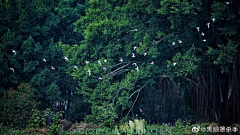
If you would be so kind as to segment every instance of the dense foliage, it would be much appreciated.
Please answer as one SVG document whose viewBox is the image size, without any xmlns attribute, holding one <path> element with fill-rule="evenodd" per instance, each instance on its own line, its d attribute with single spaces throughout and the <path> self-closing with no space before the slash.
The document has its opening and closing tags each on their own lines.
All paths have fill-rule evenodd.
<svg viewBox="0 0 240 135">
<path fill-rule="evenodd" d="M 63 118 L 73 121 L 85 120 L 102 126 L 113 127 L 119 122 L 125 122 L 130 119 L 143 118 L 150 124 L 159 124 L 165 122 L 175 123 L 178 118 L 189 120 L 194 122 L 205 121 L 213 121 L 227 125 L 240 122 L 240 90 L 240 55 L 239 51 L 240 39 L 240 2 L 234 0 L 227 2 L 220 0 L 209 1 L 205 0 L 117 0 L 35 0 L 31 1 L 17 0 L 2 0 L 0 4 L 0 92 L 1 100 L 0 121 L 4 126 L 23 127 L 27 124 L 19 126 L 19 115 L 24 119 L 30 119 L 30 126 L 35 128 L 45 124 L 45 119 L 34 122 L 39 116 L 30 109 L 35 108 L 41 111 L 50 108 L 53 112 L 64 111 Z M 55 128 L 51 128 L 52 132 L 56 133 Z M 16 112 L 23 110 L 23 114 Z M 25 100 L 20 99 L 23 95 Z M 31 105 L 26 107 L 26 103 Z M 51 115 L 52 119 L 56 115 Z"/>
<path fill-rule="evenodd" d="M 61 110 L 66 112 L 64 117 L 67 118 L 73 117 L 77 120 L 81 120 L 88 111 L 82 110 L 84 111 L 77 112 L 70 108 L 76 104 L 76 99 L 81 100 L 81 96 L 78 95 L 76 90 L 77 84 L 70 76 L 65 73 L 68 66 L 68 60 L 65 58 L 61 49 L 58 45 L 59 43 L 74 44 L 78 43 L 82 38 L 81 34 L 73 31 L 74 27 L 73 23 L 83 14 L 84 5 L 78 6 L 80 2 L 74 0 L 70 1 L 61 0 L 55 1 L 48 1 L 36 0 L 32 1 L 14 0 L 0 2 L 1 21 L 0 26 L 0 65 L 1 63 L 0 72 L 1 76 L 0 83 L 0 92 L 2 96 L 11 88 L 15 89 L 20 83 L 24 82 L 29 84 L 34 95 L 35 100 L 39 101 L 38 109 L 43 110 L 50 108 L 56 111 L 60 111 Z M 78 113 L 78 117 L 74 116 Z M 82 104 L 82 106 L 86 106 L 88 108 L 86 105 Z"/>
<path fill-rule="evenodd" d="M 2 124 L 7 125 L 12 128 L 21 128 L 26 127 L 28 123 L 27 122 L 28 119 L 31 115 L 31 110 L 35 108 L 36 108 L 37 103 L 33 98 L 33 94 L 28 84 L 21 84 L 18 88 L 17 90 L 10 89 L 8 90 L 7 91 L 1 99 L 0 104 L 1 112 L 0 110 L 0 115 L 1 123 L 4 123 Z"/>
<path fill-rule="evenodd" d="M 107 105 L 112 105 L 119 118 L 140 116 L 145 118 L 150 122 L 175 121 L 175 119 L 180 117 L 197 121 L 199 120 L 216 121 L 227 124 L 239 121 L 239 79 L 239 2 L 235 1 L 228 3 L 217 1 L 216 2 L 195 0 L 191 1 L 165 0 L 159 1 L 155 0 L 147 1 L 138 0 L 134 1 L 110 1 L 90 0 L 89 7 L 85 11 L 86 14 L 79 19 L 75 24 L 76 30 L 82 33 L 85 39 L 77 46 L 62 45 L 63 51 L 71 56 L 72 64 L 68 70 L 69 74 L 79 81 L 80 91 L 83 95 L 85 100 L 93 105 L 92 111 L 97 123 L 97 116 L 101 116 L 104 111 L 109 112 Z M 107 109 L 97 109 L 102 107 Z M 79 68 L 74 69 L 75 66 Z"/>
</svg>

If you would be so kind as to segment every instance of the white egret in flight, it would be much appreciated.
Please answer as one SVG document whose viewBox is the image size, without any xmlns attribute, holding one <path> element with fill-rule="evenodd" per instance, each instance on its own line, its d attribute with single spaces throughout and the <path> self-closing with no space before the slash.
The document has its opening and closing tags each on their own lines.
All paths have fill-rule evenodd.
<svg viewBox="0 0 240 135">
<path fill-rule="evenodd" d="M 140 112 L 142 113 L 143 112 L 141 108 L 139 108 Z"/>
<path fill-rule="evenodd" d="M 43 57 L 42 61 L 46 62 L 46 59 L 44 58 Z"/>
<path fill-rule="evenodd" d="M 51 66 L 50 66 L 52 70 L 55 70 L 55 67 Z"/>
<path fill-rule="evenodd" d="M 101 62 L 102 61 L 98 60 L 98 64 L 101 66 L 102 66 Z"/>
<path fill-rule="evenodd" d="M 133 29 L 135 30 L 130 30 L 133 31 L 138 31 L 138 29 Z"/>
<path fill-rule="evenodd" d="M 105 67 L 101 68 L 104 70 L 107 70 L 107 68 Z"/>
<path fill-rule="evenodd" d="M 16 56 L 16 51 L 13 49 L 12 48 L 12 54 L 13 52 Z"/>
<path fill-rule="evenodd" d="M 119 61 L 122 62 L 123 62 L 123 59 L 121 57 Z"/>
<path fill-rule="evenodd" d="M 135 58 L 135 54 L 133 52 L 132 54 L 132 58 Z"/>
<path fill-rule="evenodd" d="M 209 29 L 210 27 L 210 23 L 208 23 L 206 24 Z"/>
<path fill-rule="evenodd" d="M 87 72 L 89 73 L 89 76 L 91 76 L 91 70 L 89 68 Z"/>
<path fill-rule="evenodd" d="M 137 72 L 139 71 L 139 67 L 138 66 L 135 68 Z"/>
<path fill-rule="evenodd" d="M 14 68 L 10 68 L 8 69 L 13 71 L 13 74 L 15 72 Z"/>
<path fill-rule="evenodd" d="M 131 64 L 137 67 L 137 63 L 136 63 Z"/>
<path fill-rule="evenodd" d="M 183 42 L 181 40 L 177 40 L 179 41 L 177 42 L 181 44 Z"/>
<path fill-rule="evenodd" d="M 68 60 L 68 59 L 65 55 L 64 58 L 67 62 Z"/>
<path fill-rule="evenodd" d="M 200 27 L 196 27 L 196 28 L 199 32 L 200 28 Z"/>
<path fill-rule="evenodd" d="M 76 70 L 78 70 L 78 67 L 75 65 L 72 67 Z"/>
<path fill-rule="evenodd" d="M 201 41 L 205 42 L 208 40 L 205 39 Z"/>
</svg>

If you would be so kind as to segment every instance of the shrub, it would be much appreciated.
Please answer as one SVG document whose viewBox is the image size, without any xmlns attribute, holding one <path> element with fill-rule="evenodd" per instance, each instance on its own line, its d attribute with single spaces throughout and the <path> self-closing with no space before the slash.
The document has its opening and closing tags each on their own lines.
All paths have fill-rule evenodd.
<svg viewBox="0 0 240 135">
<path fill-rule="evenodd" d="M 37 102 L 33 99 L 33 95 L 28 84 L 22 83 L 24 84 L 19 85 L 17 89 L 18 90 L 11 89 L 7 90 L 4 95 L 1 99 L 0 104 L 0 123 L 3 123 L 4 126 L 8 126 L 9 127 L 18 129 L 19 128 L 23 128 L 27 126 L 28 120 L 30 118 L 31 114 L 31 110 L 34 108 L 36 108 Z"/>
</svg>

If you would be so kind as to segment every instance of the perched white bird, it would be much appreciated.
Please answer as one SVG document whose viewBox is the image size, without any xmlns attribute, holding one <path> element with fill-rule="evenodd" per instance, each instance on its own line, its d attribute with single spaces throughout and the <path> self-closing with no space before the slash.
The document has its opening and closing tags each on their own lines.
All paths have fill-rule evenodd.
<svg viewBox="0 0 240 135">
<path fill-rule="evenodd" d="M 135 46 L 134 45 L 133 50 L 136 50 L 137 47 Z"/>
<path fill-rule="evenodd" d="M 123 59 L 121 57 L 119 61 L 122 62 L 123 62 Z"/>
<path fill-rule="evenodd" d="M 144 53 L 144 56 L 148 55 L 146 54 L 148 53 Z"/>
<path fill-rule="evenodd" d="M 205 35 L 202 31 L 201 35 L 204 36 Z"/>
<path fill-rule="evenodd" d="M 136 63 L 131 64 L 137 67 L 137 63 Z"/>
<path fill-rule="evenodd" d="M 8 69 L 13 71 L 13 74 L 15 72 L 14 68 L 10 68 Z"/>
<path fill-rule="evenodd" d="M 78 67 L 75 65 L 72 67 L 76 70 L 78 70 Z"/>
<path fill-rule="evenodd" d="M 135 54 L 133 52 L 132 54 L 132 58 L 135 58 Z"/>
<path fill-rule="evenodd" d="M 90 61 L 85 61 L 86 64 L 90 63 L 88 62 Z"/>
<path fill-rule="evenodd" d="M 44 58 L 43 57 L 42 61 L 46 62 L 46 59 Z"/>
<path fill-rule="evenodd" d="M 107 70 L 107 68 L 105 67 L 101 68 L 104 70 Z"/>
<path fill-rule="evenodd" d="M 196 27 L 197 30 L 200 31 L 200 27 Z"/>
<path fill-rule="evenodd" d="M 137 72 L 139 71 L 139 67 L 137 65 L 136 68 L 135 68 Z"/>
<path fill-rule="evenodd" d="M 210 27 L 210 23 L 208 23 L 206 24 L 209 29 Z"/>
<path fill-rule="evenodd" d="M 100 77 L 99 76 L 98 80 L 102 80 L 104 78 Z"/>
<path fill-rule="evenodd" d="M 154 64 L 153 60 L 150 64 L 154 65 Z"/>
<path fill-rule="evenodd" d="M 51 66 L 50 66 L 52 70 L 55 70 L 55 67 Z"/>
<path fill-rule="evenodd" d="M 215 22 L 215 18 L 213 18 L 212 21 Z"/>
<path fill-rule="evenodd" d="M 16 56 L 16 51 L 13 49 L 12 48 L 12 54 L 13 52 Z"/>
<path fill-rule="evenodd" d="M 173 63 L 174 67 L 177 63 L 175 62 Z"/>
<path fill-rule="evenodd" d="M 232 2 L 225 2 L 227 5 L 231 3 Z"/>
<path fill-rule="evenodd" d="M 107 59 L 104 59 L 104 62 L 107 62 Z"/>
<path fill-rule="evenodd" d="M 102 61 L 98 60 L 98 64 L 101 66 L 102 66 L 101 62 Z"/>
<path fill-rule="evenodd" d="M 205 42 L 208 40 L 205 39 L 201 41 Z"/>
<path fill-rule="evenodd" d="M 89 68 L 87 72 L 89 73 L 89 76 L 91 76 L 91 70 Z"/>
<path fill-rule="evenodd" d="M 172 45 L 175 45 L 175 42 L 172 42 Z"/>
<path fill-rule="evenodd" d="M 181 40 L 177 40 L 179 41 L 177 42 L 181 44 L 183 42 Z"/>
<path fill-rule="evenodd" d="M 67 62 L 68 60 L 68 59 L 65 55 L 64 58 Z"/>
</svg>

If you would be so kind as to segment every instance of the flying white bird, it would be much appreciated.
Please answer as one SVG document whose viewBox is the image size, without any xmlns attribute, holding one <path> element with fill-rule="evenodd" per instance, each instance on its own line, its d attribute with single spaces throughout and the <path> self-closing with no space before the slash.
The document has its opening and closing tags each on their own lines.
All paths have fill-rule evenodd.
<svg viewBox="0 0 240 135">
<path fill-rule="evenodd" d="M 89 76 L 91 76 L 91 70 L 89 68 L 87 72 L 89 73 Z"/>
<path fill-rule="evenodd" d="M 102 80 L 104 78 L 100 77 L 99 76 L 98 80 Z"/>
<path fill-rule="evenodd" d="M 231 3 L 232 2 L 225 2 L 227 5 Z"/>
<path fill-rule="evenodd" d="M 148 55 L 146 54 L 148 53 L 144 53 L 144 56 Z"/>
<path fill-rule="evenodd" d="M 137 72 L 139 71 L 139 67 L 138 66 L 135 68 Z"/>
<path fill-rule="evenodd" d="M 173 63 L 174 67 L 177 63 L 175 62 Z"/>
<path fill-rule="evenodd" d="M 101 68 L 104 70 L 107 70 L 107 68 L 105 67 Z"/>
<path fill-rule="evenodd" d="M 202 31 L 201 35 L 204 36 L 205 35 Z"/>
<path fill-rule="evenodd" d="M 208 23 L 206 24 L 209 29 L 210 27 L 210 23 Z"/>
<path fill-rule="evenodd" d="M 136 50 L 137 47 L 135 46 L 134 45 L 133 50 Z"/>
<path fill-rule="evenodd" d="M 138 29 L 133 29 L 135 30 L 130 30 L 133 31 L 138 31 Z"/>
<path fill-rule="evenodd" d="M 15 72 L 14 68 L 10 68 L 8 69 L 13 71 L 13 74 Z"/>
<path fill-rule="evenodd" d="M 107 59 L 104 59 L 104 62 L 107 62 Z"/>
<path fill-rule="evenodd" d="M 55 70 L 55 67 L 51 66 L 50 66 L 52 70 Z"/>
<path fill-rule="evenodd" d="M 85 61 L 86 64 L 90 63 L 88 62 L 90 61 Z"/>
<path fill-rule="evenodd" d="M 76 70 L 78 70 L 78 67 L 75 65 L 72 67 Z"/>
<path fill-rule="evenodd" d="M 140 112 L 142 113 L 143 112 L 141 108 L 139 108 Z"/>
<path fill-rule="evenodd" d="M 133 63 L 132 65 L 135 65 L 137 68 L 137 63 Z"/>
<path fill-rule="evenodd" d="M 175 42 L 172 42 L 172 45 L 175 45 Z"/>
<path fill-rule="evenodd" d="M 177 42 L 181 44 L 183 42 L 181 40 L 177 40 L 179 41 Z"/>
<path fill-rule="evenodd" d="M 205 39 L 201 41 L 205 42 L 208 40 Z"/>
<path fill-rule="evenodd" d="M 13 52 L 16 56 L 16 51 L 13 49 L 12 48 L 12 54 Z"/>
<path fill-rule="evenodd" d="M 154 64 L 153 60 L 150 64 L 154 65 Z"/>
<path fill-rule="evenodd" d="M 213 18 L 212 21 L 215 22 L 215 18 Z"/>
<path fill-rule="evenodd" d="M 98 60 L 98 64 L 101 66 L 102 66 L 101 62 L 102 61 Z"/>
<path fill-rule="evenodd" d="M 121 57 L 119 61 L 122 62 L 123 62 L 123 59 Z"/>
<path fill-rule="evenodd" d="M 46 59 L 44 58 L 43 57 L 42 61 L 46 62 Z"/>
<path fill-rule="evenodd" d="M 132 58 L 135 58 L 135 54 L 133 52 L 132 54 Z"/>
<path fill-rule="evenodd" d="M 200 28 L 200 27 L 196 27 L 196 28 L 199 32 Z"/>
<path fill-rule="evenodd" d="M 65 55 L 64 58 L 67 62 L 68 60 L 68 59 Z"/>
</svg>

